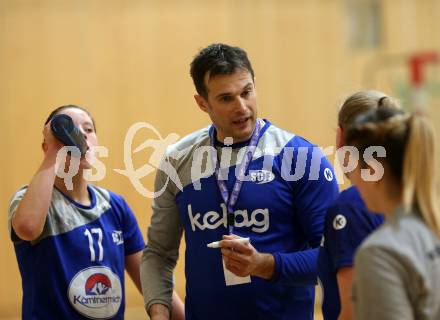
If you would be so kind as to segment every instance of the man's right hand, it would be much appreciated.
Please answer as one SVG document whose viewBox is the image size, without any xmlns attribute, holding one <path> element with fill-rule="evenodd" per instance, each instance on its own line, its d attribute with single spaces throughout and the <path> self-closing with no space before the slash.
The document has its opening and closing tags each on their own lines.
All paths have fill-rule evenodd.
<svg viewBox="0 0 440 320">
<path fill-rule="evenodd" d="M 170 314 L 169 310 L 165 305 L 159 304 L 154 304 L 150 307 L 149 311 L 150 319 L 153 320 L 169 320 L 170 318 Z"/>
</svg>

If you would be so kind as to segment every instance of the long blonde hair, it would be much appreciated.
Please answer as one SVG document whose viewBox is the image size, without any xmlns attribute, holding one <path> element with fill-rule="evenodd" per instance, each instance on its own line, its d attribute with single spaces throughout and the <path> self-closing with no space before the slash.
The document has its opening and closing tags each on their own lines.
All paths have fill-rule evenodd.
<svg viewBox="0 0 440 320">
<path fill-rule="evenodd" d="M 409 133 L 408 140 L 404 158 L 403 173 L 403 203 L 406 210 L 411 210 L 414 206 L 418 207 L 426 224 L 440 237 L 440 215 L 436 195 L 436 179 L 435 138 L 433 124 L 424 115 L 414 114 L 408 119 Z"/>
<path fill-rule="evenodd" d="M 428 227 L 440 237 L 440 214 L 436 197 L 435 181 L 436 177 L 436 157 L 434 128 L 427 116 L 417 113 L 410 114 L 394 108 L 384 107 L 367 112 L 359 117 L 345 132 L 345 140 L 348 144 L 357 147 L 361 153 L 369 146 L 383 146 L 386 151 L 386 158 L 382 158 L 388 165 L 392 176 L 401 187 L 403 205 L 406 212 L 418 212 Z"/>
</svg>

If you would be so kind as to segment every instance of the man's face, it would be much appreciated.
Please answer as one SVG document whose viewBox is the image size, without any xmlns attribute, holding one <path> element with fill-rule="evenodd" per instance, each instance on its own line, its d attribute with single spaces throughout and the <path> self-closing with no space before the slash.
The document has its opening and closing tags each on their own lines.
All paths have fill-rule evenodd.
<svg viewBox="0 0 440 320">
<path fill-rule="evenodd" d="M 222 142 L 227 137 L 233 137 L 233 143 L 244 141 L 250 138 L 255 127 L 257 112 L 256 94 L 254 80 L 249 72 L 243 69 L 240 69 L 229 75 L 218 75 L 209 79 L 209 74 L 205 75 L 205 83 L 208 93 L 207 99 L 199 95 L 195 96 L 196 102 L 203 111 L 207 112 L 216 128 L 217 132 L 217 139 Z"/>
</svg>

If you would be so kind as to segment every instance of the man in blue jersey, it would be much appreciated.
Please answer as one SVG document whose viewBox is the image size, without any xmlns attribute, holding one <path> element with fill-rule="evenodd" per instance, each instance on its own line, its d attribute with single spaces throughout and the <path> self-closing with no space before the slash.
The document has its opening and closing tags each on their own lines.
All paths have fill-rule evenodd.
<svg viewBox="0 0 440 320">
<path fill-rule="evenodd" d="M 331 166 L 318 148 L 302 138 L 278 128 L 265 119 L 258 119 L 254 72 L 246 54 L 242 49 L 222 44 L 213 44 L 200 51 L 191 63 L 191 73 L 197 92 L 195 99 L 200 109 L 208 114 L 214 124 L 191 134 L 168 148 L 163 164 L 156 177 L 155 188 L 158 195 L 153 202 L 153 213 L 148 233 L 148 243 L 144 251 L 141 269 L 142 285 L 146 308 L 152 319 L 168 319 L 171 306 L 172 273 L 178 258 L 178 250 L 183 231 L 185 231 L 186 319 L 313 319 L 314 287 L 317 274 L 317 257 L 319 244 L 323 229 L 324 214 L 336 196 L 338 190 Z M 207 244 L 219 240 L 221 249 L 208 248 Z M 249 241 L 238 241 L 234 238 L 249 238 Z"/>
</svg>

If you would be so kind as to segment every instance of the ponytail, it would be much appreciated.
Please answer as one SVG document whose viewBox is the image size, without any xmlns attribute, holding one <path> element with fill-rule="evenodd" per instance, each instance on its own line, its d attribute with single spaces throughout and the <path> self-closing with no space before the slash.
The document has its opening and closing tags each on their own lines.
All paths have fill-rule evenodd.
<svg viewBox="0 0 440 320">
<path fill-rule="evenodd" d="M 427 117 L 418 113 L 410 114 L 397 109 L 384 106 L 361 115 L 357 118 L 355 122 L 345 133 L 346 144 L 356 146 L 361 154 L 368 146 L 383 146 L 387 151 L 386 157 L 381 160 L 388 164 L 390 174 L 401 188 L 402 192 L 402 204 L 406 212 L 417 212 L 429 228 L 440 238 L 440 212 L 438 207 L 436 189 L 436 157 L 434 128 Z"/>
<path fill-rule="evenodd" d="M 435 178 L 436 178 L 435 143 L 434 130 L 432 125 L 425 116 L 415 113 L 408 120 L 409 131 L 407 144 L 403 164 L 403 179 L 402 188 L 403 204 L 406 211 L 410 211 L 417 208 L 426 224 L 440 237 L 440 214 L 436 197 L 436 193 Z"/>
</svg>

